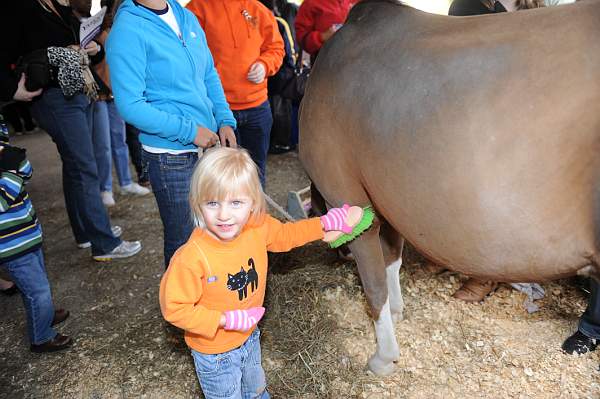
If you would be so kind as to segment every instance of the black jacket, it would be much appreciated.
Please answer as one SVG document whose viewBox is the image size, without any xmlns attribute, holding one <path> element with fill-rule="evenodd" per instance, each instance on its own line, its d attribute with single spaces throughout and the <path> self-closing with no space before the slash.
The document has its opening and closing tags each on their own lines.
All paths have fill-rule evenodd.
<svg viewBox="0 0 600 399">
<path fill-rule="evenodd" d="M 480 0 L 454 0 L 451 5 L 449 9 L 449 15 L 454 16 L 466 16 L 475 15 L 496 13 L 501 12 L 506 12 L 505 8 L 500 2 L 496 1 L 493 10 L 491 10 Z"/>
<path fill-rule="evenodd" d="M 73 14 L 71 8 L 62 6 L 53 0 L 54 5 L 61 17 L 52 12 L 46 10 L 35 0 L 8 0 L 2 5 L 6 7 L 0 14 L 0 24 L 4 32 L 0 37 L 0 100 L 11 100 L 16 90 L 19 78 L 13 73 L 12 69 L 21 56 L 25 55 L 36 49 L 48 48 L 52 46 L 61 47 L 79 43 L 79 32 L 80 22 Z M 91 63 L 100 62 L 104 55 L 103 51 L 92 57 Z"/>
</svg>

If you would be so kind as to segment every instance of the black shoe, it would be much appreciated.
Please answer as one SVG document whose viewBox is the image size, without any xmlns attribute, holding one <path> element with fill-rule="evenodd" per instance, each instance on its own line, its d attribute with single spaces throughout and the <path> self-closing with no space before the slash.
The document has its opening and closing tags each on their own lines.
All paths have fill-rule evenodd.
<svg viewBox="0 0 600 399">
<path fill-rule="evenodd" d="M 52 320 L 51 326 L 53 326 L 61 323 L 67 319 L 71 313 L 67 310 L 63 309 L 59 309 L 54 312 L 53 322 Z"/>
<path fill-rule="evenodd" d="M 589 337 L 584 334 L 578 330 L 571 336 L 565 340 L 562 346 L 562 350 L 569 354 L 584 354 L 595 350 L 597 346 L 597 340 Z"/>
<path fill-rule="evenodd" d="M 53 352 L 62 350 L 66 349 L 71 346 L 73 341 L 70 337 L 61 334 L 57 334 L 53 339 L 42 344 L 36 345 L 32 344 L 30 348 L 31 351 L 36 353 Z"/>
<path fill-rule="evenodd" d="M 270 155 L 271 154 L 281 154 L 289 152 L 294 150 L 295 149 L 295 145 L 290 146 L 284 145 L 273 145 L 269 150 Z"/>
<path fill-rule="evenodd" d="M 9 288 L 5 289 L 0 289 L 0 293 L 4 295 L 11 296 L 19 292 L 19 290 L 15 283 L 13 286 Z"/>
</svg>

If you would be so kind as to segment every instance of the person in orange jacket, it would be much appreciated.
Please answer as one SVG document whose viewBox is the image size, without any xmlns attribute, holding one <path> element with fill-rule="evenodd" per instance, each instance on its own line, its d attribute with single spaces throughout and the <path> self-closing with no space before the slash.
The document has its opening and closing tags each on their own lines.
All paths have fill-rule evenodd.
<svg viewBox="0 0 600 399">
<path fill-rule="evenodd" d="M 264 188 L 266 172 L 266 159 L 269 146 L 272 117 L 267 95 L 267 77 L 274 75 L 281 66 L 284 55 L 284 44 L 274 16 L 270 10 L 256 0 L 192 0 L 187 6 L 197 17 L 206 35 L 208 45 L 214 58 L 216 68 L 220 76 L 226 97 L 237 122 L 236 135 L 238 144 L 248 150 L 252 158 L 259 168 L 261 183 Z"/>
<path fill-rule="evenodd" d="M 185 331 L 185 341 L 191 351 L 197 375 L 205 398 L 252 398 L 269 399 L 265 374 L 261 364 L 260 331 L 256 325 L 265 313 L 264 302 L 266 290 L 268 263 L 267 252 L 284 252 L 316 240 L 338 235 L 350 228 L 352 207 L 331 208 L 326 215 L 283 224 L 267 213 L 265 197 L 259 180 L 258 169 L 246 150 L 221 147 L 207 150 L 196 167 L 191 180 L 190 205 L 196 227 L 187 242 L 178 249 L 161 281 L 159 293 L 161 312 L 167 321 Z"/>
</svg>

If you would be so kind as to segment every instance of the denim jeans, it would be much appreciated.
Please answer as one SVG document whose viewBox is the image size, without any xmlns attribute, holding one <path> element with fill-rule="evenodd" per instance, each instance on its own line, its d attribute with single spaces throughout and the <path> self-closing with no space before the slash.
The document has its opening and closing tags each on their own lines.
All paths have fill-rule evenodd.
<svg viewBox="0 0 600 399">
<path fill-rule="evenodd" d="M 264 189 L 265 184 L 267 155 L 270 141 L 270 133 L 273 122 L 272 114 L 268 100 L 256 107 L 242 110 L 234 110 L 232 111 L 237 123 L 237 127 L 235 132 L 238 145 L 248 150 L 253 160 L 257 165 L 259 169 L 261 183 Z"/>
<path fill-rule="evenodd" d="M 193 350 L 191 351 L 197 375 L 203 392 L 206 399 L 220 398 L 237 399 L 269 399 L 270 395 L 266 389 L 266 378 L 261 363 L 260 333 L 257 327 L 245 343 L 236 349 L 220 354 L 203 354 Z"/>
<path fill-rule="evenodd" d="M 78 243 L 91 242 L 92 248 L 92 255 L 100 255 L 108 253 L 120 244 L 121 240 L 113 236 L 108 213 L 101 200 L 100 189 L 92 139 L 92 105 L 84 94 L 79 94 L 70 99 L 65 98 L 59 88 L 48 88 L 33 102 L 32 109 L 33 116 L 42 128 L 49 134 L 56 145 L 61 157 L 62 162 L 63 188 L 66 207 L 70 223 L 75 239 Z"/>
<path fill-rule="evenodd" d="M 94 104 L 93 121 L 93 140 L 101 191 L 112 191 L 112 166 L 113 160 L 120 186 L 125 186 L 132 183 L 132 179 L 129 167 L 129 154 L 127 145 L 125 139 L 125 124 L 123 120 L 120 116 L 113 101 L 96 101 Z"/>
<path fill-rule="evenodd" d="M 579 322 L 579 330 L 587 336 L 591 338 L 600 339 L 600 284 L 594 279 L 590 277 L 590 289 L 591 291 L 587 307 Z"/>
<path fill-rule="evenodd" d="M 3 263 L 15 283 L 21 292 L 27 316 L 27 324 L 29 337 L 31 344 L 41 344 L 54 338 L 57 333 L 51 326 L 54 315 L 54 308 L 49 283 L 47 277 L 42 250 L 38 248 L 36 251 L 28 253 L 16 259 Z"/>
<path fill-rule="evenodd" d="M 156 154 L 142 150 L 142 160 L 143 166 L 148 172 L 151 185 L 158 207 L 164 230 L 164 255 L 165 267 L 168 267 L 171 258 L 176 250 L 188 240 L 194 228 L 188 199 L 190 187 L 191 177 L 198 159 L 198 154 L 194 152 L 174 155 L 166 153 Z"/>
</svg>

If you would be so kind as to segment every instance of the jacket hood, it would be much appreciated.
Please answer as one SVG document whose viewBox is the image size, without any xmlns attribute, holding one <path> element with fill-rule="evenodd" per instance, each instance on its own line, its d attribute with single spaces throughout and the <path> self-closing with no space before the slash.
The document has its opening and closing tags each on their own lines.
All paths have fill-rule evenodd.
<svg viewBox="0 0 600 399">
<path fill-rule="evenodd" d="M 115 16 L 115 19 L 118 18 L 124 14 L 131 14 L 145 19 L 149 21 L 155 22 L 157 18 L 161 18 L 149 10 L 142 6 L 136 5 L 133 0 L 124 0 L 119 7 Z M 185 20 L 184 14 L 184 10 L 177 1 L 171 0 L 166 0 L 170 8 L 173 12 L 180 27 L 183 28 L 183 24 Z"/>
</svg>

